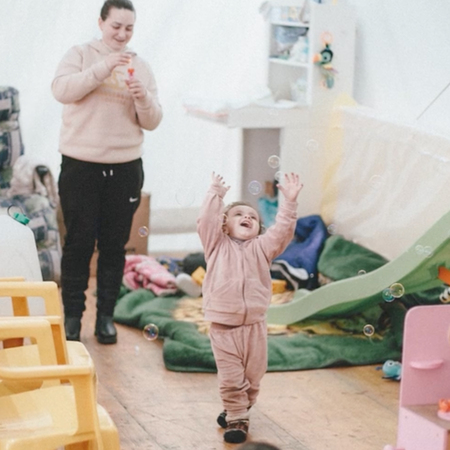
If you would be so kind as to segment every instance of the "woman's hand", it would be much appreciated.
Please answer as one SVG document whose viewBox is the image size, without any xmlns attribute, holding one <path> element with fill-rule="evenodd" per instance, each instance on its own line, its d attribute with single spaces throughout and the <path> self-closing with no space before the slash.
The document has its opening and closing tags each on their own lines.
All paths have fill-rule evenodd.
<svg viewBox="0 0 450 450">
<path fill-rule="evenodd" d="M 299 182 L 299 175 L 292 173 L 290 175 L 285 173 L 284 180 L 284 185 L 280 184 L 277 184 L 277 188 L 282 192 L 284 196 L 287 201 L 296 201 L 297 197 L 303 186 L 303 184 Z"/>
<path fill-rule="evenodd" d="M 130 92 L 134 100 L 144 100 L 147 94 L 147 91 L 145 87 L 142 82 L 137 79 L 133 78 L 131 79 L 126 79 L 125 82 L 127 84 L 129 92 Z"/>
<path fill-rule="evenodd" d="M 130 54 L 124 53 L 110 53 L 105 59 L 107 66 L 111 73 L 117 66 L 122 66 L 130 64 L 131 60 L 131 58 Z"/>
</svg>

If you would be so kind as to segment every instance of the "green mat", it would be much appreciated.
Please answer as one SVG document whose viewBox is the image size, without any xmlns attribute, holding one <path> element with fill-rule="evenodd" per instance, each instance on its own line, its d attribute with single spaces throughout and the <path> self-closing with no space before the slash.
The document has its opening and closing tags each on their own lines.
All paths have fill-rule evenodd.
<svg viewBox="0 0 450 450">
<path fill-rule="evenodd" d="M 321 368 L 335 366 L 345 366 L 375 364 L 382 363 L 388 359 L 400 360 L 401 356 L 404 317 L 408 308 L 418 304 L 439 303 L 439 298 L 442 288 L 436 288 L 414 295 L 406 295 L 400 299 L 392 302 L 384 302 L 381 298 L 378 304 L 354 315 L 337 316 L 326 320 L 303 320 L 285 329 L 286 335 L 269 335 L 268 344 L 268 371 L 283 371 Z M 114 318 L 116 322 L 141 329 L 151 322 L 159 327 L 159 339 L 163 339 L 163 357 L 166 368 L 173 371 L 192 372 L 215 372 L 216 368 L 208 335 L 200 332 L 198 326 L 193 323 L 174 319 L 173 314 L 186 300 L 180 297 L 157 297 L 145 289 L 127 292 L 118 302 L 115 309 Z M 373 253 L 343 239 L 338 243 L 334 237 L 334 244 L 322 253 L 319 264 L 322 272 L 329 277 L 337 277 L 354 276 L 362 266 L 368 272 L 377 268 L 385 263 L 384 259 Z M 369 323 L 377 332 L 371 337 L 364 336 L 363 329 Z"/>
</svg>

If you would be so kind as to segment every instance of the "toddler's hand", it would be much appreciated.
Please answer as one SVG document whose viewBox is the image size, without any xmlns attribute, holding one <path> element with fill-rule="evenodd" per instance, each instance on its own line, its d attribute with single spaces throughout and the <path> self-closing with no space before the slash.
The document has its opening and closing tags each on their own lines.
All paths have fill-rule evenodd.
<svg viewBox="0 0 450 450">
<path fill-rule="evenodd" d="M 282 192 L 284 196 L 287 201 L 296 201 L 297 197 L 299 193 L 303 187 L 303 184 L 299 182 L 299 175 L 292 173 L 290 174 L 285 174 L 284 179 L 284 185 L 280 184 L 277 184 L 277 188 Z"/>
<path fill-rule="evenodd" d="M 230 188 L 230 186 L 225 186 L 225 182 L 223 179 L 223 177 L 217 174 L 214 173 L 216 172 L 212 172 L 211 181 L 211 185 L 224 188 L 226 193 Z"/>
</svg>

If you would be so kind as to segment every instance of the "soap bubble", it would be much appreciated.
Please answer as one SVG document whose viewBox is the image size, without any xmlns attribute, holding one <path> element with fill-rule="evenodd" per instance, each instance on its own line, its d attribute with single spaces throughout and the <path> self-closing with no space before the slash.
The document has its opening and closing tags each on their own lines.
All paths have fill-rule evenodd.
<svg viewBox="0 0 450 450">
<path fill-rule="evenodd" d="M 365 336 L 370 337 L 374 335 L 375 331 L 375 330 L 374 326 L 370 324 L 366 324 L 363 329 L 363 332 Z"/>
<path fill-rule="evenodd" d="M 358 273 L 358 275 L 362 275 L 366 274 L 366 271 L 364 270 L 359 270 Z"/>
<path fill-rule="evenodd" d="M 394 298 L 399 298 L 403 296 L 405 292 L 405 289 L 403 285 L 399 283 L 395 283 L 391 285 L 389 289 L 390 289 L 391 293 Z"/>
<path fill-rule="evenodd" d="M 284 173 L 280 171 L 276 172 L 274 176 L 275 180 L 279 182 L 280 183 L 281 183 L 284 175 Z"/>
<path fill-rule="evenodd" d="M 272 168 L 274 169 L 279 167 L 280 165 L 280 158 L 276 155 L 271 155 L 268 159 L 268 165 Z"/>
<path fill-rule="evenodd" d="M 382 298 L 387 302 L 392 302 L 395 298 L 390 288 L 387 288 L 382 291 Z"/>
<path fill-rule="evenodd" d="M 374 175 L 370 178 L 369 183 L 369 184 L 373 190 L 379 190 L 381 187 L 383 183 L 383 180 L 381 176 L 379 175 Z"/>
<path fill-rule="evenodd" d="M 306 144 L 306 148 L 311 151 L 315 151 L 319 148 L 319 144 L 316 140 L 312 139 L 309 139 Z"/>
<path fill-rule="evenodd" d="M 417 255 L 422 256 L 424 253 L 424 248 L 423 246 L 418 244 L 418 245 L 415 246 L 415 251 Z"/>
<path fill-rule="evenodd" d="M 428 258 L 431 258 L 433 255 L 433 250 L 431 246 L 425 246 L 423 249 L 423 255 Z"/>
<path fill-rule="evenodd" d="M 152 341 L 158 338 L 159 330 L 157 325 L 151 323 L 144 326 L 143 330 L 143 334 L 144 338 L 150 341 Z"/>
<path fill-rule="evenodd" d="M 195 197 L 195 193 L 190 189 L 179 189 L 176 193 L 175 197 L 178 204 L 181 206 L 185 207 L 190 206 L 194 203 Z"/>
<path fill-rule="evenodd" d="M 257 195 L 261 193 L 262 189 L 262 187 L 261 183 L 255 180 L 254 180 L 249 183 L 248 188 L 249 192 L 253 195 Z"/>
<path fill-rule="evenodd" d="M 149 232 L 148 228 L 146 226 L 142 226 L 138 228 L 138 233 L 140 237 L 144 237 L 148 236 Z"/>
<path fill-rule="evenodd" d="M 338 228 L 336 224 L 330 224 L 327 228 L 329 234 L 332 235 L 336 234 Z"/>
</svg>

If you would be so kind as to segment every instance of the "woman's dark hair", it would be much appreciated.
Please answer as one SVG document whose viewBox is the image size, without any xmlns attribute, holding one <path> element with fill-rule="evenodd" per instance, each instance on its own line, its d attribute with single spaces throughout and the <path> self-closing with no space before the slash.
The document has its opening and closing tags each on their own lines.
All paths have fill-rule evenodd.
<svg viewBox="0 0 450 450">
<path fill-rule="evenodd" d="M 135 13 L 135 10 L 133 5 L 131 1 L 129 0 L 107 0 L 103 5 L 100 14 L 101 19 L 104 21 L 106 20 L 109 14 L 110 9 L 112 8 L 123 9 L 127 9 Z"/>
</svg>

